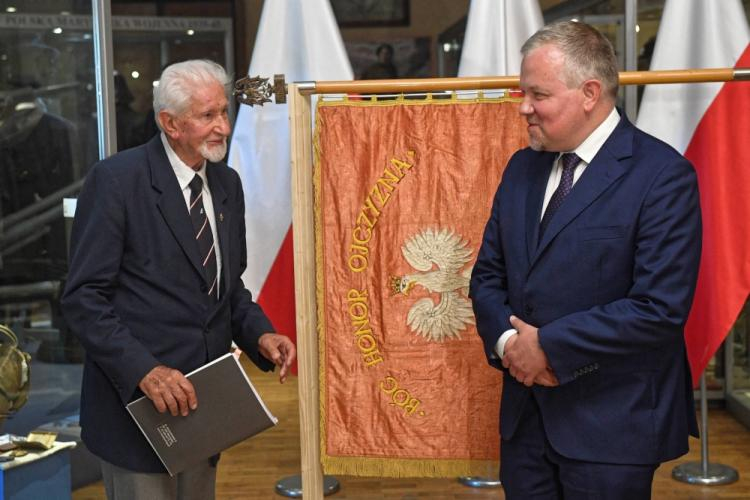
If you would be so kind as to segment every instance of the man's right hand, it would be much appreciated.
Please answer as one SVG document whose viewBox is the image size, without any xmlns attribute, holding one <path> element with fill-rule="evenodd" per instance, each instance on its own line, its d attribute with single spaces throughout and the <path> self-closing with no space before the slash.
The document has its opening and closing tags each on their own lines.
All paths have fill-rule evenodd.
<svg viewBox="0 0 750 500">
<path fill-rule="evenodd" d="M 554 387 L 559 386 L 559 382 L 551 367 L 547 365 L 546 369 L 541 372 L 536 376 L 533 383 L 547 387 Z M 505 345 L 506 348 L 510 348 L 517 339 L 518 335 L 516 334 L 510 337 L 507 341 Z"/>
<path fill-rule="evenodd" d="M 181 415 L 186 417 L 190 411 L 197 409 L 197 398 L 192 383 L 179 371 L 163 365 L 158 365 L 149 372 L 139 383 L 139 387 L 147 397 L 151 400 L 158 411 L 163 414 L 168 408 L 173 416 Z"/>
</svg>

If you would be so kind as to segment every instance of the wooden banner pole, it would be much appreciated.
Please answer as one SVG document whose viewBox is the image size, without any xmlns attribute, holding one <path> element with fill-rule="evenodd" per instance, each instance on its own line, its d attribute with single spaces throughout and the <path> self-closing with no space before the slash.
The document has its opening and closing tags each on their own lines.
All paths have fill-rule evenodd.
<svg viewBox="0 0 750 500">
<path fill-rule="evenodd" d="M 315 245 L 314 241 L 312 128 L 311 115 L 311 97 L 300 93 L 297 85 L 291 84 L 289 88 L 290 139 L 291 145 L 291 186 L 293 206 L 292 222 L 293 226 L 294 267 L 298 365 L 298 387 L 300 422 L 301 469 L 304 498 L 312 500 L 321 500 L 323 496 L 323 477 L 321 467 L 319 438 L 320 434 L 319 415 L 317 321 L 315 299 Z"/>
<path fill-rule="evenodd" d="M 450 78 L 374 80 L 306 82 L 303 93 L 326 94 L 362 94 L 385 93 L 414 93 L 459 90 L 479 90 L 519 88 L 519 76 L 498 76 L 496 77 L 474 77 Z M 714 68 L 712 69 L 694 69 L 651 71 L 628 71 L 619 73 L 621 85 L 666 84 L 740 81 L 750 80 L 750 68 Z"/>
</svg>

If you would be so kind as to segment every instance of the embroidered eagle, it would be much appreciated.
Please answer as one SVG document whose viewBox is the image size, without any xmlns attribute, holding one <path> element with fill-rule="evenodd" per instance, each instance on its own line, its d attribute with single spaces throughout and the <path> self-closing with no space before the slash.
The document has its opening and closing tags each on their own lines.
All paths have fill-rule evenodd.
<svg viewBox="0 0 750 500">
<path fill-rule="evenodd" d="M 407 323 L 413 333 L 420 335 L 430 341 L 441 342 L 451 338 L 460 338 L 460 333 L 467 325 L 474 324 L 474 316 L 468 296 L 468 289 L 472 267 L 460 271 L 471 259 L 472 250 L 462 238 L 451 230 L 446 229 L 438 230 L 428 228 L 406 240 L 401 248 L 402 253 L 409 264 L 419 272 L 398 277 L 391 277 L 390 281 L 391 289 L 394 294 L 408 295 L 413 288 L 418 285 L 440 296 L 440 302 L 436 304 L 432 298 L 422 298 L 413 305 L 407 315 Z"/>
</svg>

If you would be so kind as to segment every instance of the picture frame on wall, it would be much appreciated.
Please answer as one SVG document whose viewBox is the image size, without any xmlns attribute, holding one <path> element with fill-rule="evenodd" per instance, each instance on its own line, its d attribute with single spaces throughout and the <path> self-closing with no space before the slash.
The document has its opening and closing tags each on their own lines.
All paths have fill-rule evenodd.
<svg viewBox="0 0 750 500">
<path fill-rule="evenodd" d="M 366 27 L 389 26 L 408 26 L 410 22 L 409 0 L 331 0 L 331 5 L 335 16 L 340 27 Z"/>
<path fill-rule="evenodd" d="M 356 79 L 381 78 L 427 78 L 435 76 L 433 61 L 433 45 L 431 37 L 418 37 L 414 38 L 365 41 L 345 41 L 344 45 Z M 378 51 L 385 46 L 389 47 L 391 52 L 391 58 L 387 63 L 392 64 L 392 70 L 396 74 L 367 77 L 367 73 L 373 73 L 372 69 L 384 63 L 386 61 L 379 61 Z"/>
</svg>

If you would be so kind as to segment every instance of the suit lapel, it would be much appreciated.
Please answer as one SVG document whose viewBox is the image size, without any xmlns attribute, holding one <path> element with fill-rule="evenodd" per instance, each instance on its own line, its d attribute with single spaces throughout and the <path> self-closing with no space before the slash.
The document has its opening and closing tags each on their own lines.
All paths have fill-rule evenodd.
<svg viewBox="0 0 750 500">
<path fill-rule="evenodd" d="M 222 299 L 226 296 L 229 289 L 229 278 L 231 274 L 229 252 L 229 230 L 231 222 L 231 211 L 227 205 L 227 197 L 226 192 L 217 171 L 220 168 L 227 168 L 209 162 L 206 169 L 207 177 L 212 199 L 215 219 L 219 241 L 219 246 L 222 264 L 221 295 Z"/>
<path fill-rule="evenodd" d="M 157 206 L 174 237 L 197 272 L 205 279 L 201 260 L 192 225 L 184 197 L 181 191 L 176 177 L 166 155 L 160 136 L 156 135 L 148 144 L 147 149 L 153 189 L 160 193 L 157 199 Z"/>
<path fill-rule="evenodd" d="M 621 111 L 621 119 L 618 125 L 588 166 L 560 207 L 551 219 L 542 239 L 538 244 L 533 255 L 532 263 L 537 259 L 560 231 L 564 228 L 603 193 L 610 185 L 626 172 L 627 162 L 622 161 L 632 156 L 633 127 Z M 539 218 L 537 218 L 537 232 Z"/>
<path fill-rule="evenodd" d="M 536 253 L 538 242 L 539 227 L 541 216 L 541 210 L 548 180 L 556 154 L 557 153 L 543 153 L 534 165 L 529 165 L 528 168 L 533 170 L 530 175 L 531 178 L 529 191 L 526 200 L 525 212 L 526 234 L 527 249 L 529 262 Z"/>
</svg>

